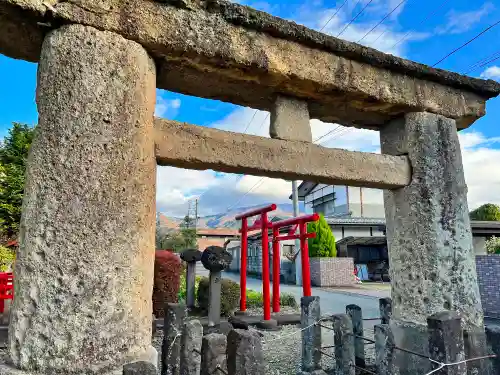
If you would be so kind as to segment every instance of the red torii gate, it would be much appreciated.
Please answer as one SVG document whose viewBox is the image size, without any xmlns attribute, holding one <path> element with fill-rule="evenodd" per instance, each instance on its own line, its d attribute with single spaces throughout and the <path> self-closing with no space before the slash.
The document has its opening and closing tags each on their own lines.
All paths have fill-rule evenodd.
<svg viewBox="0 0 500 375">
<path fill-rule="evenodd" d="M 269 258 L 269 244 L 268 231 L 272 228 L 273 244 L 273 312 L 280 312 L 280 294 L 279 290 L 280 278 L 280 268 L 279 241 L 293 239 L 300 239 L 302 267 L 303 291 L 303 296 L 311 296 L 310 270 L 307 239 L 316 237 L 315 233 L 307 234 L 307 223 L 319 220 L 319 214 L 309 215 L 282 220 L 275 223 L 270 223 L 267 216 L 269 212 L 274 211 L 277 207 L 274 203 L 264 207 L 246 212 L 236 216 L 236 220 L 242 220 L 241 230 L 240 228 L 241 238 L 240 283 L 240 312 L 244 313 L 246 310 L 246 279 L 248 248 L 248 232 L 260 229 L 262 234 L 262 273 L 263 295 L 264 320 L 271 320 L 270 303 L 270 281 Z M 296 227 L 286 236 L 279 236 L 279 229 L 291 225 Z M 248 227 L 248 219 L 259 214 L 260 216 L 251 227 Z M 299 227 L 299 234 L 294 233 L 297 226 Z"/>
</svg>

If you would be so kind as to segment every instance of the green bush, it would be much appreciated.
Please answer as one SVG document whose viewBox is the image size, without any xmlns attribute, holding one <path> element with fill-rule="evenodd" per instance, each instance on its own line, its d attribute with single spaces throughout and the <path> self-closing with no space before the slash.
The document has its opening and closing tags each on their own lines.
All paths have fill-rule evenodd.
<svg viewBox="0 0 500 375">
<path fill-rule="evenodd" d="M 316 233 L 316 237 L 308 239 L 309 255 L 311 257 L 336 257 L 337 255 L 335 238 L 330 228 L 323 215 L 320 215 L 319 221 L 315 222 L 308 223 L 307 228 L 309 233 Z"/>
<path fill-rule="evenodd" d="M 9 266 L 13 265 L 13 264 L 15 260 L 15 251 L 12 249 L 2 246 L 0 246 L 0 272 L 6 272 L 9 268 Z"/>
<path fill-rule="evenodd" d="M 252 290 L 247 290 L 247 307 L 252 308 L 258 308 L 263 306 L 263 293 Z M 282 306 L 297 307 L 297 303 L 294 296 L 288 293 L 281 293 L 280 296 L 280 305 Z M 271 296 L 271 302 L 272 300 L 272 294 Z"/>
<path fill-rule="evenodd" d="M 234 312 L 238 308 L 240 299 L 240 288 L 239 284 L 231 280 L 227 279 L 221 279 L 221 314 L 227 316 Z M 208 311 L 209 295 L 209 279 L 205 277 L 200 280 L 198 287 L 197 298 L 198 305 L 202 310 Z"/>
</svg>

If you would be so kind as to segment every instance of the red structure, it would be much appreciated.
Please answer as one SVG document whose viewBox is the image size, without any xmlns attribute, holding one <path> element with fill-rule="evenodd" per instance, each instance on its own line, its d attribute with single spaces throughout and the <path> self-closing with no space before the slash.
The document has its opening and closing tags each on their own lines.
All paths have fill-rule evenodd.
<svg viewBox="0 0 500 375">
<path fill-rule="evenodd" d="M 246 278 L 248 247 L 248 232 L 261 229 L 262 233 L 262 272 L 264 320 L 271 320 L 270 307 L 270 280 L 269 260 L 268 231 L 270 227 L 267 215 L 270 212 L 276 210 L 277 206 L 274 204 L 261 208 L 249 211 L 236 216 L 236 220 L 243 220 L 240 231 L 241 235 L 241 255 L 240 278 L 240 312 L 246 312 Z M 260 216 L 251 227 L 248 227 L 248 218 L 260 215 Z"/>
<path fill-rule="evenodd" d="M 272 241 L 273 261 L 273 299 L 272 306 L 275 313 L 280 311 L 280 265 L 279 242 L 284 240 L 299 239 L 300 243 L 302 264 L 303 296 L 311 296 L 310 268 L 307 239 L 316 237 L 316 233 L 307 234 L 307 223 L 319 220 L 319 214 L 308 215 L 282 220 L 271 224 L 268 219 L 268 213 L 276 209 L 276 205 L 273 204 L 268 206 L 250 211 L 236 216 L 236 220 L 242 220 L 240 232 L 241 236 L 240 287 L 240 312 L 246 312 L 246 290 L 248 246 L 248 232 L 257 230 L 261 230 L 262 236 L 262 273 L 263 295 L 264 320 L 271 320 L 270 303 L 270 280 L 269 257 L 269 240 L 268 235 L 269 229 L 272 229 L 273 243 Z M 288 235 L 280 236 L 279 229 L 288 226 L 295 226 Z M 248 225 L 248 219 L 255 216 L 260 216 L 250 228 Z M 294 234 L 298 225 L 299 230 L 299 234 Z"/>
<path fill-rule="evenodd" d="M 4 313 L 5 309 L 5 300 L 9 299 L 13 299 L 14 295 L 13 282 L 13 274 L 11 273 L 0 273 L 0 313 Z"/>
<path fill-rule="evenodd" d="M 302 274 L 303 284 L 303 296 L 311 296 L 310 268 L 307 239 L 316 237 L 316 233 L 307 233 L 307 223 L 317 221 L 319 220 L 319 215 L 315 213 L 316 214 L 302 216 L 279 221 L 272 224 L 273 234 L 273 275 L 280 275 L 279 250 L 279 241 L 285 240 L 298 239 L 300 240 Z M 273 277 L 273 312 L 279 312 L 280 308 L 279 294 L 279 285 L 280 281 L 279 277 Z M 290 234 L 283 236 L 279 236 L 279 229 L 288 226 L 294 226 L 294 225 L 299 227 L 299 234 L 295 234 L 295 229 L 292 230 Z"/>
</svg>

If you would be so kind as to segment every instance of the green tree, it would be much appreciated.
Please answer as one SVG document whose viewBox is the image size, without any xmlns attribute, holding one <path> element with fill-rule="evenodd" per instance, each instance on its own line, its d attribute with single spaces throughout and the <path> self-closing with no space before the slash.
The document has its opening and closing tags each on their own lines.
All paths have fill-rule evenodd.
<svg viewBox="0 0 500 375">
<path fill-rule="evenodd" d="M 500 254 L 500 238 L 494 236 L 486 240 L 486 247 L 488 254 Z"/>
<path fill-rule="evenodd" d="M 500 221 L 500 207 L 497 205 L 489 203 L 490 204 L 485 204 L 474 210 L 470 213 L 470 217 L 472 220 L 483 221 Z"/>
<path fill-rule="evenodd" d="M 25 124 L 13 123 L 12 127 L 0 146 L 0 230 L 8 236 L 16 236 L 19 228 L 24 190 L 25 174 L 28 154 L 34 135 L 34 128 Z"/>
<path fill-rule="evenodd" d="M 315 222 L 308 223 L 308 233 L 316 232 L 316 237 L 308 239 L 309 253 L 310 257 L 336 257 L 337 254 L 336 249 L 336 242 L 333 234 L 330 228 L 323 215 L 320 215 L 319 221 Z"/>
</svg>

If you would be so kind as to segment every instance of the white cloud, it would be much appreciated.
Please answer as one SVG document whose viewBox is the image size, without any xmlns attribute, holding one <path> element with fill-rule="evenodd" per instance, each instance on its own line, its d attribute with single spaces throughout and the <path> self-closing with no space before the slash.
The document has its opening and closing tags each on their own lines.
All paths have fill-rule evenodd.
<svg viewBox="0 0 500 375">
<path fill-rule="evenodd" d="M 458 34 L 463 33 L 468 31 L 472 28 L 477 24 L 495 8 L 492 3 L 485 3 L 482 7 L 476 10 L 464 12 L 459 12 L 452 10 L 447 14 L 448 20 L 446 25 L 437 28 L 436 31 L 439 34 Z"/>
<path fill-rule="evenodd" d="M 492 66 L 488 68 L 483 72 L 482 72 L 480 76 L 481 78 L 492 79 L 500 80 L 500 67 L 498 66 Z"/>
<path fill-rule="evenodd" d="M 177 98 L 171 100 L 165 99 L 162 95 L 160 90 L 157 90 L 156 104 L 155 109 L 155 116 L 158 117 L 168 118 L 172 119 L 176 117 L 181 106 L 181 100 Z"/>
</svg>

